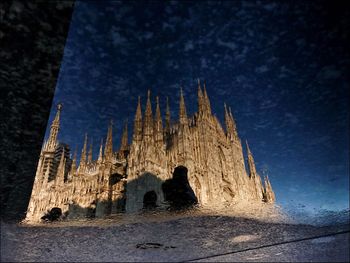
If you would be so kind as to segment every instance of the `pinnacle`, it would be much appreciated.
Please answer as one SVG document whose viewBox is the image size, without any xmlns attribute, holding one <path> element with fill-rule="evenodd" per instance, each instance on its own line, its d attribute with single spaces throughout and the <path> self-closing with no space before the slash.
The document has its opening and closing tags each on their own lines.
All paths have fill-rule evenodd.
<svg viewBox="0 0 350 263">
<path fill-rule="evenodd" d="M 159 101 L 159 97 L 157 95 L 156 100 L 156 118 L 159 119 L 161 118 L 160 109 Z"/>
<path fill-rule="evenodd" d="M 184 99 L 182 87 L 181 86 L 180 93 L 180 102 L 179 115 L 180 123 L 185 123 L 187 118 L 186 108 Z"/>
<path fill-rule="evenodd" d="M 145 115 L 152 115 L 152 107 L 150 97 L 150 90 L 148 90 L 147 100 L 146 104 L 146 108 Z"/>
<path fill-rule="evenodd" d="M 57 110 L 60 111 L 61 111 L 61 110 L 63 106 L 63 104 L 62 103 L 58 103 L 57 106 Z"/>
<path fill-rule="evenodd" d="M 207 97 L 206 87 L 206 83 L 204 79 L 203 84 L 203 88 L 204 96 Z"/>
<path fill-rule="evenodd" d="M 170 112 L 169 99 L 170 98 L 166 97 L 166 111 L 169 112 Z"/>
<path fill-rule="evenodd" d="M 103 156 L 103 138 L 101 138 L 101 140 L 99 152 L 98 161 L 100 161 L 101 163 Z"/>
<path fill-rule="evenodd" d="M 247 139 L 246 140 L 246 147 L 249 154 L 250 152 L 250 150 L 249 145 Z"/>
</svg>

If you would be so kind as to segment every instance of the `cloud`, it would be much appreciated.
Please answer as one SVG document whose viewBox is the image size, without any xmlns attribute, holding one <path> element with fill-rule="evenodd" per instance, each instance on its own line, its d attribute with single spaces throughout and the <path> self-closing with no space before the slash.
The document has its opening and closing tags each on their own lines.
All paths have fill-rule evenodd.
<svg viewBox="0 0 350 263">
<path fill-rule="evenodd" d="M 186 52 L 194 49 L 194 46 L 192 41 L 190 40 L 185 43 L 184 51 Z"/>
<path fill-rule="evenodd" d="M 265 101 L 261 101 L 263 102 L 261 103 L 259 108 L 262 110 L 263 109 L 267 109 L 276 107 L 278 104 L 275 102 L 271 100 L 263 100 Z"/>
<path fill-rule="evenodd" d="M 117 30 L 118 30 L 117 28 L 113 26 L 111 32 L 112 41 L 114 46 L 122 45 L 123 44 L 127 42 L 127 39 L 120 34 Z"/>
<path fill-rule="evenodd" d="M 275 9 L 277 5 L 276 3 L 268 3 L 270 4 L 263 5 L 263 8 L 268 11 L 271 11 Z"/>
<path fill-rule="evenodd" d="M 323 68 L 322 72 L 321 74 L 324 79 L 335 79 L 340 77 L 341 76 L 341 72 L 333 67 L 334 66 L 331 66 Z"/>
<path fill-rule="evenodd" d="M 144 39 L 148 39 L 147 40 L 152 38 L 154 34 L 152 33 L 154 32 L 145 32 L 143 36 Z"/>
<path fill-rule="evenodd" d="M 255 69 L 256 74 L 257 73 L 264 73 L 268 71 L 269 70 L 267 66 L 265 65 L 263 65 L 258 67 Z"/>
<path fill-rule="evenodd" d="M 204 68 L 208 68 L 208 63 L 206 59 L 205 58 L 201 58 L 201 67 Z"/>
<path fill-rule="evenodd" d="M 232 50 L 234 50 L 238 47 L 237 46 L 234 42 L 225 42 L 219 39 L 217 41 L 217 45 L 226 47 Z"/>
<path fill-rule="evenodd" d="M 299 122 L 299 121 L 298 117 L 291 113 L 285 113 L 285 117 L 289 123 L 294 124 L 298 124 Z"/>
</svg>

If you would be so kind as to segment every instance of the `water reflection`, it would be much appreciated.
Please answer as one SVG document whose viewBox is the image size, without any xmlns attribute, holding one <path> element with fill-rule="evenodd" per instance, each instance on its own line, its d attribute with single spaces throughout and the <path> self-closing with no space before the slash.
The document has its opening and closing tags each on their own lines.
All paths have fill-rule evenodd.
<svg viewBox="0 0 350 263">
<path fill-rule="evenodd" d="M 13 225 L 2 225 L 2 234 L 4 259 L 23 261 L 47 261 L 48 257 L 52 261 L 117 261 L 121 259 L 125 261 L 168 261 L 170 256 L 174 261 L 182 261 L 226 253 L 232 251 L 239 251 L 288 242 L 294 240 L 313 237 L 319 237 L 349 229 L 349 225 L 342 225 L 323 227 L 299 224 L 293 224 L 289 217 L 280 207 L 271 205 L 255 206 L 247 204 L 223 208 L 221 210 L 199 207 L 194 209 L 177 211 L 157 210 L 144 210 L 134 214 L 117 214 L 103 218 L 70 220 L 30 226 L 24 224 L 20 227 Z M 19 251 L 14 255 L 11 251 Z"/>
<path fill-rule="evenodd" d="M 58 227 L 81 226 L 95 226 L 106 227 L 116 225 L 120 225 L 138 223 L 162 222 L 186 218 L 193 218 L 207 216 L 213 216 L 219 218 L 223 217 L 242 218 L 256 220 L 262 222 L 276 223 L 293 224 L 303 224 L 317 226 L 321 226 L 345 224 L 349 223 L 349 218 L 350 214 L 349 210 L 344 210 L 339 212 L 329 211 L 321 211 L 313 214 L 301 209 L 297 210 L 275 204 L 265 204 L 241 203 L 230 206 L 222 207 L 202 207 L 198 205 L 188 209 L 170 210 L 162 207 L 158 207 L 153 209 L 144 209 L 134 213 L 122 213 L 114 214 L 100 218 L 78 218 L 67 220 L 62 220 L 43 224 L 41 223 L 34 224 L 35 226 Z"/>
</svg>

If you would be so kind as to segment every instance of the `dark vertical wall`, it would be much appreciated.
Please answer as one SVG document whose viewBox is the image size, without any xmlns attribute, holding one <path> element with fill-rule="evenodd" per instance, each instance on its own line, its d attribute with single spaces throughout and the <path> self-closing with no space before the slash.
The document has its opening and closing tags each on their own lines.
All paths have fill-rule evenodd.
<svg viewBox="0 0 350 263">
<path fill-rule="evenodd" d="M 24 218 L 30 196 L 38 159 L 43 139 L 59 71 L 74 4 L 74 1 L 11 1 L 1 4 L 1 22 L 0 37 L 1 47 L 0 58 L 1 62 L 0 67 L 1 72 L 0 77 L 0 150 L 1 200 L 1 219 L 18 221 Z"/>
</svg>

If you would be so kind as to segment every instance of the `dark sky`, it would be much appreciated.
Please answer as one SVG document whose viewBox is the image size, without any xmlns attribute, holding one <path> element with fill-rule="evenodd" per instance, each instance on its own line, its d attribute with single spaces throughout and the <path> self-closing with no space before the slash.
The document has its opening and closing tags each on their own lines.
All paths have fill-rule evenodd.
<svg viewBox="0 0 350 263">
<path fill-rule="evenodd" d="M 55 113 L 55 103 L 64 102 L 59 140 L 70 144 L 73 149 L 77 146 L 80 154 L 85 131 L 94 139 L 94 153 L 96 159 L 99 141 L 106 136 L 108 122 L 112 118 L 114 122 L 114 147 L 118 148 L 123 122 L 128 118 L 130 132 L 139 94 L 144 107 L 147 89 L 151 90 L 153 102 L 159 94 L 163 113 L 165 108 L 165 97 L 169 95 L 173 118 L 177 118 L 179 89 L 183 86 L 187 110 L 190 114 L 196 111 L 196 78 L 205 79 L 213 110 L 222 121 L 224 101 L 231 106 L 237 121 L 238 131 L 243 143 L 247 138 L 256 161 L 258 170 L 267 169 L 279 203 L 311 212 L 323 210 L 336 210 L 349 208 L 349 97 L 349 79 L 346 71 L 350 63 L 349 54 L 345 44 L 349 36 L 349 9 L 329 1 L 322 2 L 312 1 L 249 1 L 175 2 L 87 1 L 76 3 L 71 23 L 49 123 Z"/>
</svg>

